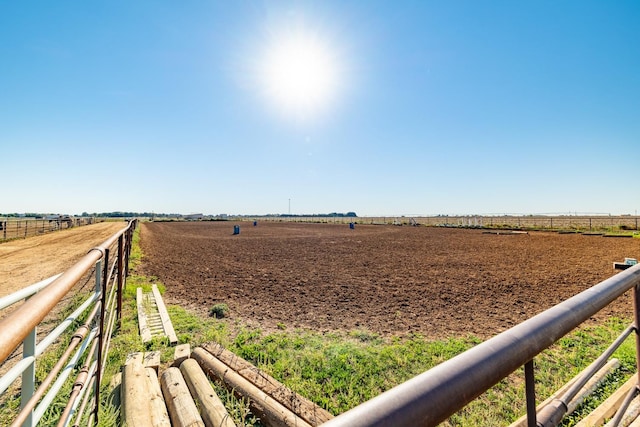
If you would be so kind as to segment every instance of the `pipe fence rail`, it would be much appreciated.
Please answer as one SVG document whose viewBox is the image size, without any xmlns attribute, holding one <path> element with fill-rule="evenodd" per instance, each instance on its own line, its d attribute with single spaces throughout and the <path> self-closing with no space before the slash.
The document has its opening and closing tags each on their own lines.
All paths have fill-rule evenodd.
<svg viewBox="0 0 640 427">
<path fill-rule="evenodd" d="M 238 218 L 269 222 L 310 222 L 347 224 L 353 222 L 360 224 L 385 225 L 417 225 L 452 227 L 518 228 L 527 229 L 572 230 L 596 231 L 603 230 L 639 230 L 639 216 L 623 215 L 612 216 L 602 215 L 591 216 L 575 215 L 480 215 L 444 216 L 397 216 L 375 217 L 321 216 L 286 216 L 274 216 Z"/>
<path fill-rule="evenodd" d="M 134 220 L 99 246 L 93 248 L 71 268 L 63 273 L 49 278 L 0 299 L 0 310 L 24 300 L 23 304 L 0 320 L 0 366 L 22 345 L 22 357 L 0 379 L 0 397 L 4 394 L 17 379 L 21 378 L 20 395 L 21 409 L 11 425 L 29 427 L 37 425 L 73 371 L 79 369 L 70 397 L 58 422 L 58 426 L 79 425 L 89 404 L 93 401 L 87 424 L 97 423 L 100 398 L 100 385 L 103 372 L 103 362 L 107 354 L 112 333 L 121 313 L 122 292 L 126 281 L 132 238 L 138 221 Z M 93 290 L 76 306 L 70 308 L 74 311 L 37 343 L 37 327 L 87 275 L 95 275 Z M 36 385 L 35 370 L 39 357 L 65 333 L 71 334 L 71 327 L 76 327 L 65 350 L 48 374 L 40 383 Z"/>
<path fill-rule="evenodd" d="M 61 216 L 53 218 L 18 218 L 0 217 L 0 241 L 7 240 L 30 237 L 37 235 L 45 234 L 63 229 L 66 229 L 78 226 L 90 225 L 98 221 L 95 217 L 69 217 Z"/>
<path fill-rule="evenodd" d="M 640 300 L 640 263 L 527 320 L 463 353 L 328 421 L 322 427 L 425 426 L 435 426 L 455 413 L 514 371 L 524 366 L 526 387 L 527 415 L 527 425 L 531 427 L 556 426 L 567 411 L 567 403 L 588 380 L 591 375 L 605 363 L 607 359 L 628 334 L 635 333 L 637 348 L 636 361 L 640 352 L 640 343 L 638 331 Z M 536 413 L 533 361 L 535 357 L 623 294 L 633 288 L 634 313 L 635 323 L 599 358 L 588 367 L 574 385 L 561 396 Z M 638 392 L 637 383 L 630 393 L 630 397 Z M 614 427 L 620 421 L 614 418 Z M 624 414 L 624 407 L 618 412 Z"/>
</svg>

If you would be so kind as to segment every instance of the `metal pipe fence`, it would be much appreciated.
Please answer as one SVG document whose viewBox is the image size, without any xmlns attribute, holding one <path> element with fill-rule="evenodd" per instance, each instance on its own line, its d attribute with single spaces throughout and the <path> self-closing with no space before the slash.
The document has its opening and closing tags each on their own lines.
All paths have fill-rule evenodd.
<svg viewBox="0 0 640 427">
<path fill-rule="evenodd" d="M 593 216 L 571 215 L 472 215 L 450 216 L 394 216 L 372 217 L 322 216 L 273 216 L 245 218 L 241 217 L 236 219 L 243 220 L 253 220 L 269 222 L 307 222 L 345 224 L 353 222 L 360 224 L 377 225 L 418 225 L 448 227 L 468 227 L 499 228 L 584 231 L 639 230 L 639 216 L 623 215 L 612 216 L 602 215 Z"/>
<path fill-rule="evenodd" d="M 568 399 L 576 386 L 569 390 L 560 399 L 556 399 L 536 414 L 532 362 L 537 355 L 629 290 L 634 289 L 634 301 L 638 300 L 640 281 L 640 263 L 547 310 L 529 319 L 467 351 L 405 382 L 325 423 L 322 427 L 422 426 L 435 426 L 461 409 L 474 399 L 520 367 L 525 367 L 529 406 L 528 426 L 556 426 L 566 411 L 566 404 L 562 399 Z M 638 338 L 637 307 L 633 330 Z M 601 363 L 598 359 L 591 368 Z M 579 382 L 587 382 L 583 377 Z"/>
<path fill-rule="evenodd" d="M 0 241 L 30 237 L 45 234 L 64 229 L 80 226 L 88 225 L 101 221 L 93 217 L 67 217 L 45 218 L 26 218 L 0 217 Z"/>
<path fill-rule="evenodd" d="M 24 300 L 23 304 L 0 320 L 0 366 L 22 345 L 22 358 L 12 366 L 0 379 L 0 396 L 20 377 L 21 410 L 10 426 L 35 426 L 44 415 L 73 371 L 84 361 L 59 424 L 66 427 L 75 419 L 78 425 L 85 412 L 76 410 L 82 400 L 82 408 L 87 408 L 88 399 L 93 396 L 90 418 L 97 422 L 100 397 L 99 392 L 103 368 L 103 360 L 107 353 L 111 335 L 116 322 L 120 315 L 118 301 L 125 285 L 133 231 L 138 223 L 134 220 L 99 246 L 93 248 L 73 266 L 65 272 L 0 299 L 0 310 Z M 95 285 L 89 294 L 71 307 L 63 307 L 74 311 L 37 343 L 37 328 L 41 323 L 78 284 L 88 274 L 95 276 Z M 36 385 L 35 370 L 38 359 L 50 346 L 64 334 L 69 334 L 70 328 L 79 322 L 85 322 L 73 332 L 65 351 L 43 381 Z"/>
</svg>

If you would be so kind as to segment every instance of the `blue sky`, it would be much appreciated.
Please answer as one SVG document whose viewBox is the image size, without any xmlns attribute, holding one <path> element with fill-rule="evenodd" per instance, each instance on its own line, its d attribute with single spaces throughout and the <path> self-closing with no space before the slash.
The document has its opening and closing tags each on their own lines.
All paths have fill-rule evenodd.
<svg viewBox="0 0 640 427">
<path fill-rule="evenodd" d="M 0 212 L 48 212 L 71 213 L 113 211 L 252 214 L 285 213 L 299 213 L 356 212 L 360 215 L 397 215 L 535 213 L 597 213 L 634 214 L 640 207 L 638 192 L 640 139 L 640 1 L 222 1 L 0 2 L 0 167 L 2 182 Z M 316 109 L 286 108 L 265 87 L 270 49 L 287 38 L 313 38 L 330 58 L 332 81 L 329 100 Z"/>
</svg>

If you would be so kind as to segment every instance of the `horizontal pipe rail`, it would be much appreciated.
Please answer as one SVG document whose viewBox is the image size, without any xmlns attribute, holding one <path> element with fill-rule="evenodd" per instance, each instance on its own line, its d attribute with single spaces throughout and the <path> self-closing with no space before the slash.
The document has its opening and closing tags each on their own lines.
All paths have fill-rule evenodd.
<svg viewBox="0 0 640 427">
<path fill-rule="evenodd" d="M 97 368 L 97 362 L 94 361 L 91 367 L 90 372 L 89 378 L 90 378 L 88 386 L 84 388 L 81 392 L 82 396 L 82 401 L 79 408 L 75 414 L 76 420 L 73 425 L 73 427 L 80 427 L 80 423 L 86 410 L 91 393 L 95 383 L 95 372 Z M 91 419 L 93 414 L 89 418 L 89 420 L 85 425 L 89 426 L 93 424 Z"/>
<path fill-rule="evenodd" d="M 11 333 L 0 333 L 0 364 L 4 362 L 14 350 L 32 330 L 36 327 L 57 304 L 73 287 L 82 276 L 93 267 L 96 262 L 104 256 L 104 252 L 116 242 L 120 236 L 128 230 L 131 224 L 112 236 L 99 246 L 92 249 L 73 266 L 40 292 L 32 297 L 8 316 L 0 320 L 0 331 L 11 331 Z"/>
<path fill-rule="evenodd" d="M 1 310 L 16 303 L 17 302 L 29 297 L 34 294 L 38 292 L 50 284 L 62 274 L 57 274 L 20 290 L 13 293 L 7 296 L 0 298 L 0 310 Z"/>
<path fill-rule="evenodd" d="M 435 426 L 465 406 L 471 401 L 540 353 L 633 287 L 640 285 L 640 263 L 527 320 L 459 355 L 409 380 L 323 424 L 323 427 L 419 426 Z"/>
<path fill-rule="evenodd" d="M 537 417 L 538 424 L 543 425 L 558 425 L 568 412 L 569 404 L 584 386 L 593 376 L 596 372 L 606 364 L 608 360 L 613 354 L 632 333 L 636 332 L 636 327 L 632 324 L 624 330 L 602 354 L 584 370 L 582 375 L 560 396 L 553 400 L 538 412 Z"/>
<path fill-rule="evenodd" d="M 80 359 L 87 349 L 90 344 L 96 337 L 98 333 L 98 328 L 93 328 L 86 339 L 82 343 L 80 348 L 76 352 L 72 358 L 64 368 L 45 396 L 34 411 L 34 422 L 37 424 L 51 404 L 67 379 L 77 365 Z"/>
<path fill-rule="evenodd" d="M 90 367 L 92 361 L 99 342 L 98 340 L 94 340 L 91 348 L 88 353 L 85 363 L 79 373 L 73 385 L 72 391 L 66 406 L 60 418 L 57 426 L 59 427 L 66 426 L 69 422 L 73 412 L 78 404 L 78 399 L 82 394 L 83 390 L 86 390 L 85 386 L 86 386 L 91 373 L 92 374 Z"/>
<path fill-rule="evenodd" d="M 22 408 L 20 412 L 13 422 L 12 426 L 20 426 L 27 418 L 29 413 L 35 408 L 37 403 L 44 394 L 57 375 L 71 356 L 71 354 L 80 343 L 85 339 L 87 334 L 91 329 L 91 324 L 93 320 L 98 312 L 99 307 L 97 304 L 89 315 L 87 320 L 82 326 L 77 329 L 65 351 L 58 361 L 50 371 L 46 378 L 42 382 L 34 394 Z"/>
<path fill-rule="evenodd" d="M 13 382 L 16 379 L 24 372 L 35 359 L 39 356 L 67 330 L 89 306 L 99 299 L 100 294 L 94 293 L 80 306 L 53 330 L 36 345 L 35 355 L 24 358 L 14 365 L 4 376 L 0 377 L 0 394 L 4 393 Z"/>
</svg>

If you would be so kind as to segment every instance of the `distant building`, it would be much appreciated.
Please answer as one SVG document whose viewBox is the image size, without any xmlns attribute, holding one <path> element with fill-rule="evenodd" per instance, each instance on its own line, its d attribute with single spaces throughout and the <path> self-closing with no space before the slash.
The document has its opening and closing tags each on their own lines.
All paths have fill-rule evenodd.
<svg viewBox="0 0 640 427">
<path fill-rule="evenodd" d="M 198 213 L 194 214 L 184 215 L 183 218 L 190 221 L 202 220 L 204 216 L 202 213 Z"/>
</svg>

